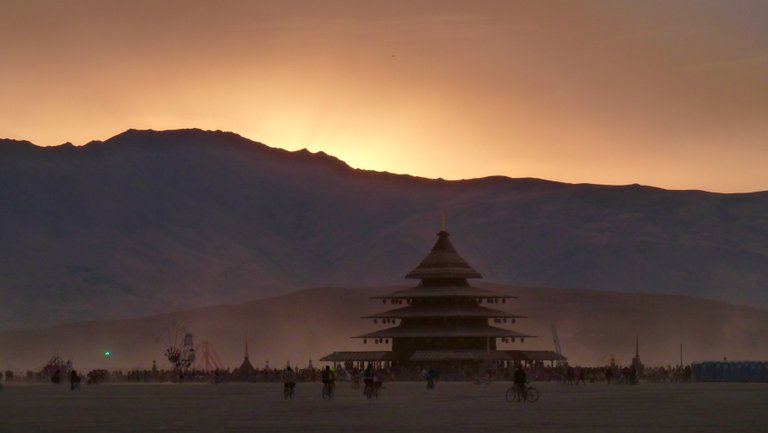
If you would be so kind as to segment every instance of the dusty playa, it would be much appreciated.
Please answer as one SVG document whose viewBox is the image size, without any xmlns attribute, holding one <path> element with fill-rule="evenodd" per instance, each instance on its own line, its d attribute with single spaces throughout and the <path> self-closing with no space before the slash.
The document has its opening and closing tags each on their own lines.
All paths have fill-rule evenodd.
<svg viewBox="0 0 768 433">
<path fill-rule="evenodd" d="M 434 391 L 427 391 L 421 383 L 389 383 L 379 399 L 369 401 L 347 383 L 340 383 L 334 401 L 323 401 L 320 397 L 321 384 L 299 383 L 294 401 L 283 401 L 281 384 L 163 385 L 106 385 L 86 386 L 79 392 L 70 392 L 67 385 L 5 385 L 0 395 L 1 412 L 0 432 L 291 432 L 297 431 L 316 432 L 471 432 L 696 432 L 764 432 L 768 423 L 768 384 L 702 384 L 619 386 L 593 385 L 573 387 L 549 383 L 534 384 L 542 392 L 539 403 L 506 403 L 503 394 L 509 383 L 478 385 L 466 383 L 439 383 Z"/>
</svg>

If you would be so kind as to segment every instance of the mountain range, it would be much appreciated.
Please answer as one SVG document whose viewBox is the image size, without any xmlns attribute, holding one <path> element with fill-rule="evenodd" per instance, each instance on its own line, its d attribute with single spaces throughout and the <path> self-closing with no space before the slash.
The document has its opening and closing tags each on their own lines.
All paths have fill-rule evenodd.
<svg viewBox="0 0 768 433">
<path fill-rule="evenodd" d="M 498 177 L 453 181 L 358 170 L 327 154 L 276 149 L 229 132 L 188 129 L 167 131 L 130 130 L 109 139 L 76 146 L 40 147 L 26 141 L 0 140 L 0 297 L 0 329 L 39 327 L 75 321 L 135 317 L 252 300 L 319 286 L 372 287 L 402 283 L 402 277 L 425 255 L 434 240 L 443 213 L 456 248 L 488 281 L 518 286 L 556 287 L 692 296 L 768 309 L 768 193 L 722 194 L 699 191 L 673 191 L 638 185 L 608 186 Z"/>
</svg>

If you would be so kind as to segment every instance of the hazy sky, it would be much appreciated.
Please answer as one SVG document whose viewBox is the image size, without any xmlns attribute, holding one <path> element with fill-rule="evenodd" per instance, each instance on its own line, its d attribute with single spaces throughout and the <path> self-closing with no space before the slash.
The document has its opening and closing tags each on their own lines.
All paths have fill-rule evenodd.
<svg viewBox="0 0 768 433">
<path fill-rule="evenodd" d="M 768 190 L 768 1 L 575 1 L 388 1 L 106 0 L 0 0 L 0 137 L 26 139 L 44 145 L 104 139 L 130 128 L 164 129 L 186 127 L 229 130 L 278 148 L 325 150 L 355 167 L 454 179 L 500 174 L 516 177 L 530 176 L 572 182 L 623 184 L 635 182 L 673 188 L 695 188 L 729 192 Z"/>
</svg>

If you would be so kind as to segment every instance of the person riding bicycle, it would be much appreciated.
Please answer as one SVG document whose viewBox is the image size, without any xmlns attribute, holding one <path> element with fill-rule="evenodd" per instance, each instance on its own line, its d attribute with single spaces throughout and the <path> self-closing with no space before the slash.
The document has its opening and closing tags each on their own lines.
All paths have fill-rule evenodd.
<svg viewBox="0 0 768 433">
<path fill-rule="evenodd" d="M 322 381 L 324 386 L 328 387 L 329 392 L 332 393 L 335 386 L 336 376 L 337 378 L 335 368 L 331 368 L 330 366 L 326 366 L 322 373 Z"/>
<path fill-rule="evenodd" d="M 376 376 L 374 368 L 372 363 L 368 363 L 368 364 L 363 374 L 364 386 L 364 393 L 367 397 L 367 395 L 374 390 Z"/>
<path fill-rule="evenodd" d="M 513 380 L 514 384 L 518 391 L 517 394 L 517 401 L 519 402 L 524 401 L 525 391 L 526 386 L 527 382 L 527 374 L 523 369 L 522 364 L 518 364 L 513 376 Z"/>
<path fill-rule="evenodd" d="M 285 390 L 292 393 L 296 385 L 296 375 L 294 371 L 289 364 L 283 372 L 282 377 L 284 385 Z"/>
</svg>

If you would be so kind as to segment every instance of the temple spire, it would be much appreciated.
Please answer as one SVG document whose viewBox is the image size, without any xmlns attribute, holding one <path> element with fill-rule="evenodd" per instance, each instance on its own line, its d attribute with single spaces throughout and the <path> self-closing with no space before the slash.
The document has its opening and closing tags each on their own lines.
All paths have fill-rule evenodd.
<svg viewBox="0 0 768 433">
<path fill-rule="evenodd" d="M 639 334 L 636 334 L 636 351 L 635 358 L 639 360 L 640 359 L 639 354 Z"/>
<path fill-rule="evenodd" d="M 441 222 L 440 231 L 442 232 L 446 231 L 446 217 L 444 212 L 442 212 L 441 215 Z"/>
<path fill-rule="evenodd" d="M 246 333 L 245 340 L 245 359 L 247 359 L 249 358 L 248 343 L 247 335 Z"/>
</svg>

